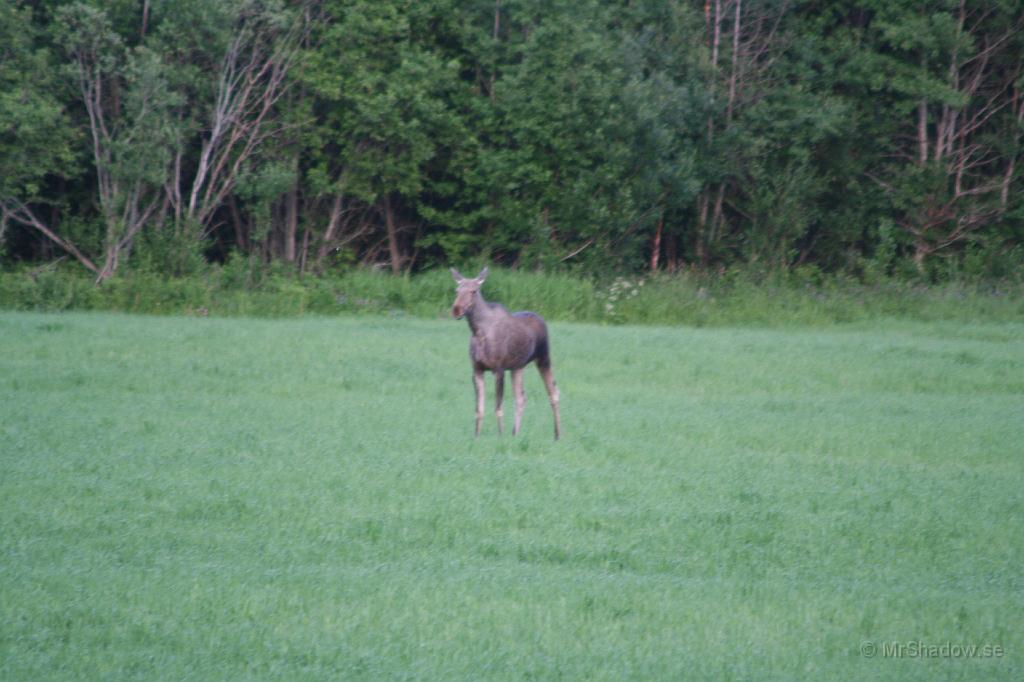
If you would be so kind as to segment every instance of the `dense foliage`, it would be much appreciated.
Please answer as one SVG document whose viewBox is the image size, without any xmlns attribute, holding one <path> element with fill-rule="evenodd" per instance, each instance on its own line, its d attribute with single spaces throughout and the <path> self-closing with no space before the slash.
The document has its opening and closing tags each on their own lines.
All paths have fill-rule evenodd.
<svg viewBox="0 0 1024 682">
<path fill-rule="evenodd" d="M 482 258 L 512 266 L 562 267 L 596 273 L 751 265 L 773 271 L 802 266 L 854 274 L 892 274 L 909 263 L 920 272 L 948 271 L 947 257 L 993 275 L 1020 267 L 1024 219 L 1020 161 L 1024 128 L 1024 17 L 1018 0 L 865 0 L 811 3 L 800 0 L 634 0 L 629 2 L 509 0 L 143 0 L 0 0 L 0 257 L 6 265 L 66 257 L 104 281 L 126 265 L 166 274 L 187 274 L 206 261 L 279 262 L 300 271 L 322 272 L 362 261 L 400 271 Z"/>
</svg>

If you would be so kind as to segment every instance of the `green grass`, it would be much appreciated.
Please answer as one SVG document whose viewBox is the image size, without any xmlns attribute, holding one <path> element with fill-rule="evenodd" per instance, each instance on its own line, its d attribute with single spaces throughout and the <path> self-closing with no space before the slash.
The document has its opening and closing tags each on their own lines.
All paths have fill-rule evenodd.
<svg viewBox="0 0 1024 682">
<path fill-rule="evenodd" d="M 555 444 L 541 381 L 531 369 L 523 436 L 497 436 L 491 413 L 484 436 L 472 439 L 472 394 L 464 323 L 374 316 L 265 320 L 7 312 L 0 315 L 0 674 L 1 679 L 741 679 L 1022 679 L 1024 655 L 1024 324 L 881 322 L 824 329 L 701 329 L 552 323 L 553 353 L 562 399 L 564 440 Z M 866 657 L 859 649 L 868 642 L 1002 646 L 998 659 Z"/>
</svg>

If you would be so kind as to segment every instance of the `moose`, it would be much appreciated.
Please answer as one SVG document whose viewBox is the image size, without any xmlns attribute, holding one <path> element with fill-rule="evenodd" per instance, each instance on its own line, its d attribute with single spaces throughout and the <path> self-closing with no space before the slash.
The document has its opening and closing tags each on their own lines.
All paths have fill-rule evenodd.
<svg viewBox="0 0 1024 682">
<path fill-rule="evenodd" d="M 560 436 L 559 393 L 552 372 L 547 327 L 542 317 L 530 311 L 510 313 L 504 305 L 485 301 L 480 290 L 488 274 L 488 267 L 484 268 L 475 278 L 466 278 L 452 267 L 451 273 L 457 285 L 456 295 L 450 311 L 456 320 L 465 316 L 471 331 L 469 352 L 473 370 L 473 380 L 476 396 L 476 437 L 480 435 L 485 407 L 485 372 L 491 370 L 495 376 L 496 406 L 495 411 L 499 434 L 503 429 L 503 409 L 504 375 L 506 370 L 510 370 L 515 400 L 515 415 L 513 435 L 519 434 L 525 403 L 525 395 L 523 387 L 523 369 L 531 362 L 535 362 L 547 391 L 554 418 L 554 436 L 557 441 Z"/>
</svg>

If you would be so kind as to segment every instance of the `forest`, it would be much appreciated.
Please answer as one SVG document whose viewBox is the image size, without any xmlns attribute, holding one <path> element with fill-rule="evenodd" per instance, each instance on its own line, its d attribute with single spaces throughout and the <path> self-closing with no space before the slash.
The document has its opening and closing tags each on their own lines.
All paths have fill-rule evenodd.
<svg viewBox="0 0 1024 682">
<path fill-rule="evenodd" d="M 0 0 L 0 267 L 14 269 L 62 260 L 100 283 L 136 267 L 175 278 L 215 263 L 268 264 L 313 275 L 364 265 L 400 274 L 484 259 L 506 267 L 594 274 L 806 268 L 855 276 L 868 267 L 917 278 L 958 268 L 996 277 L 1021 268 L 1024 231 L 1021 164 L 1024 121 L 1024 11 L 1019 0 L 571 0 L 36 0 Z"/>
</svg>

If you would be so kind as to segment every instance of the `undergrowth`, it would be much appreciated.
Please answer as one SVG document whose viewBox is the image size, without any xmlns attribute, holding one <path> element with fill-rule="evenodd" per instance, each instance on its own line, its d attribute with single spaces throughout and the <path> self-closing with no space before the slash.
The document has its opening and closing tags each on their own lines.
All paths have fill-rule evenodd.
<svg viewBox="0 0 1024 682">
<path fill-rule="evenodd" d="M 1018 278 L 978 281 L 953 279 L 937 284 L 878 277 L 865 280 L 801 270 L 763 275 L 741 270 L 713 273 L 687 273 L 603 280 L 550 272 L 531 272 L 493 268 L 483 291 L 488 300 L 502 302 L 512 310 L 531 309 L 554 320 L 628 324 L 711 326 L 815 326 L 891 317 L 928 321 L 947 320 L 1023 321 L 1024 317 L 1024 283 Z M 125 273 L 96 287 L 87 275 L 67 266 L 0 273 L 0 305 L 1 309 L 46 311 L 97 310 L 152 314 L 263 317 L 283 317 L 369 313 L 433 318 L 446 316 L 454 288 L 446 269 L 399 277 L 363 268 L 322 276 L 297 276 L 279 268 L 256 269 L 237 263 L 208 266 L 202 273 L 178 279 L 143 271 Z"/>
</svg>

